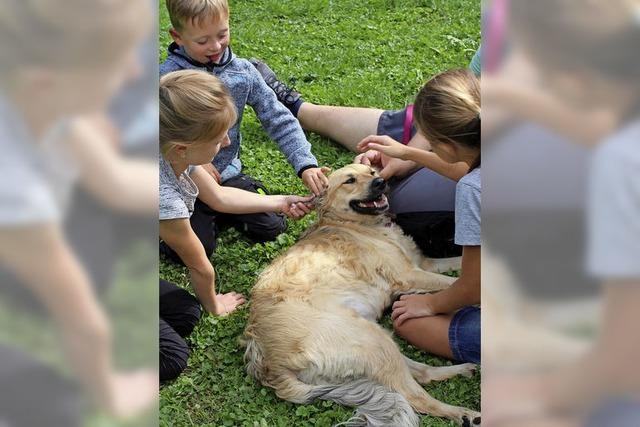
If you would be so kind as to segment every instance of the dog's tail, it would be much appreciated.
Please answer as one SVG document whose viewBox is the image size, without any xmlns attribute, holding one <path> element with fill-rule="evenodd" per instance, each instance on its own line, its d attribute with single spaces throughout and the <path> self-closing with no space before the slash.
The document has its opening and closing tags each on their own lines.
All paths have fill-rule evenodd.
<svg viewBox="0 0 640 427">
<path fill-rule="evenodd" d="M 337 385 L 312 386 L 308 396 L 309 401 L 317 399 L 333 401 L 340 404 L 357 408 L 354 417 L 333 427 L 386 427 L 390 426 L 399 427 L 417 427 L 419 423 L 419 417 L 405 398 L 401 395 L 369 379 L 360 379 Z"/>
</svg>

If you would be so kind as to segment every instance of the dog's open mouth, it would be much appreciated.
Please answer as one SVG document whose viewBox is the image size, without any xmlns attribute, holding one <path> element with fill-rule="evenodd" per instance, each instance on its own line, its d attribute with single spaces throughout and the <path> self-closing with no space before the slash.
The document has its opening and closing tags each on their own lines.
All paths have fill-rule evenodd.
<svg viewBox="0 0 640 427">
<path fill-rule="evenodd" d="M 381 194 L 376 197 L 378 198 L 363 200 L 351 200 L 349 204 L 352 209 L 357 212 L 362 214 L 366 214 L 373 215 L 382 213 L 386 211 L 389 206 L 387 198 L 384 194 Z"/>
</svg>

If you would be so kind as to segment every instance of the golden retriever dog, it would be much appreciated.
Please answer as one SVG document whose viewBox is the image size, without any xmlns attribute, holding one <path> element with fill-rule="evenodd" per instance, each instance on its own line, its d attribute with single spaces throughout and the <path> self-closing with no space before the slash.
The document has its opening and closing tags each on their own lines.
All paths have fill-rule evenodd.
<svg viewBox="0 0 640 427">
<path fill-rule="evenodd" d="M 273 388 L 280 398 L 296 403 L 307 403 L 317 399 L 330 400 L 358 409 L 348 425 L 399 427 L 420 425 L 416 412 L 452 419 L 463 425 L 480 425 L 480 414 L 472 410 L 443 403 L 430 396 L 420 384 L 447 379 L 459 374 L 470 376 L 475 368 L 473 364 L 438 367 L 431 367 L 404 357 L 388 332 L 376 322 L 395 297 L 403 293 L 437 291 L 449 286 L 455 279 L 435 272 L 435 264 L 421 256 L 414 242 L 384 215 L 388 208 L 385 181 L 369 166 L 352 164 L 330 174 L 328 190 L 317 202 L 318 221 L 288 250 L 263 271 L 252 291 L 250 317 L 244 334 L 246 370 L 264 385 Z"/>
</svg>

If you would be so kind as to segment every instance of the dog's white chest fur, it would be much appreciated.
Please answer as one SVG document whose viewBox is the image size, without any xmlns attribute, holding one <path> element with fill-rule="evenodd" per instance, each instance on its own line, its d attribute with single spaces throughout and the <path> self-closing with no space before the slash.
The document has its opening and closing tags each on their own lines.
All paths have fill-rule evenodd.
<svg viewBox="0 0 640 427">
<path fill-rule="evenodd" d="M 353 310 L 364 318 L 375 322 L 380 316 L 386 304 L 388 304 L 389 297 L 387 292 L 372 287 L 370 288 L 366 288 L 359 292 L 346 293 L 339 296 L 339 302 L 342 306 Z"/>
<path fill-rule="evenodd" d="M 355 311 L 361 316 L 369 320 L 375 321 L 379 315 L 379 309 L 368 302 L 355 297 L 350 297 L 342 300 L 342 305 L 347 308 L 351 309 Z"/>
</svg>

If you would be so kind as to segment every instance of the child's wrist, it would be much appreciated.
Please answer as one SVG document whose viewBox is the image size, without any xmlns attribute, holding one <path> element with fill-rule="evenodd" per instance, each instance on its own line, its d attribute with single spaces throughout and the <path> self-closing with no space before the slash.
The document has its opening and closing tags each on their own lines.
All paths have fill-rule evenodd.
<svg viewBox="0 0 640 427">
<path fill-rule="evenodd" d="M 401 151 L 400 159 L 403 160 L 407 161 L 407 160 L 411 161 L 415 161 L 414 158 L 413 152 L 414 148 L 406 146 L 405 145 Z"/>
</svg>

